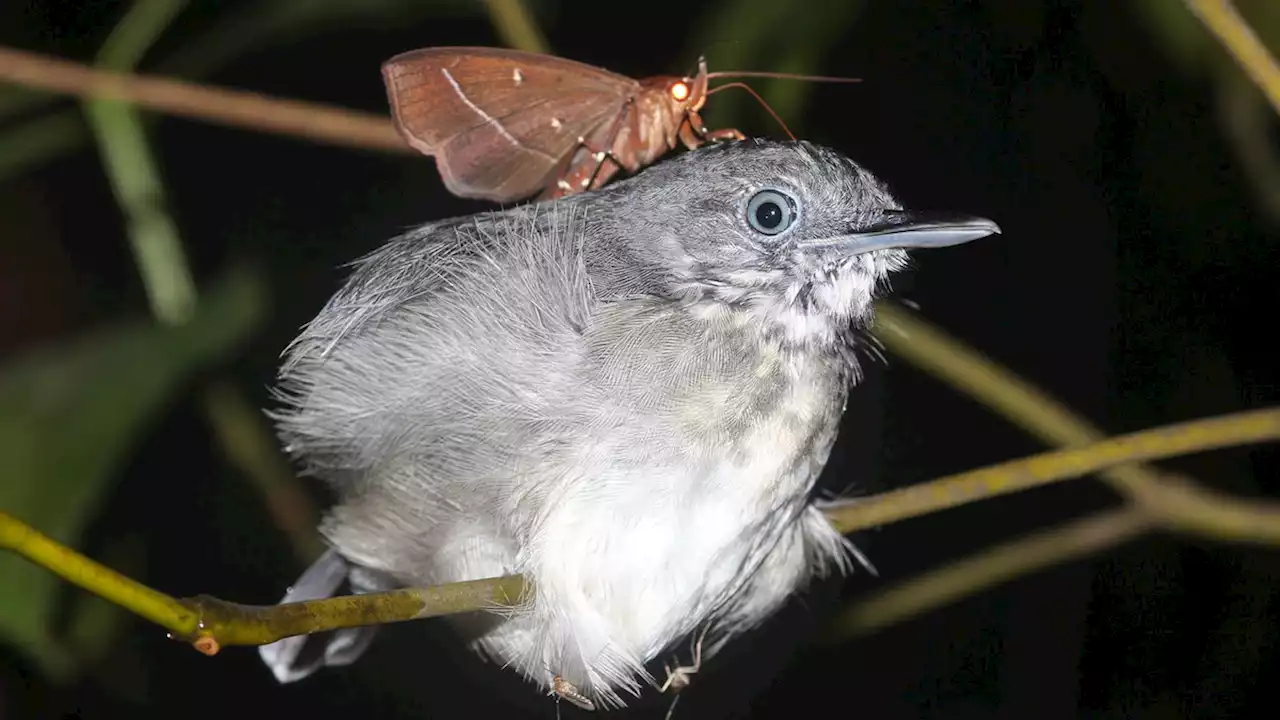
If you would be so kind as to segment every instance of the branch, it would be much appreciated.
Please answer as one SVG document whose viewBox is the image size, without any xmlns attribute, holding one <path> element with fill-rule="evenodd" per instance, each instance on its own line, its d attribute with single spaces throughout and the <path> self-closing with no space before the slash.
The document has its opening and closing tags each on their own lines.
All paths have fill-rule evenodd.
<svg viewBox="0 0 1280 720">
<path fill-rule="evenodd" d="M 1223 45 L 1243 70 L 1263 92 L 1276 112 L 1280 114 L 1280 66 L 1253 30 L 1236 9 L 1230 0 L 1183 0 L 1188 8 Z"/>
<path fill-rule="evenodd" d="M 519 601 L 525 588 L 519 576 L 474 581 L 429 588 L 409 589 L 363 596 L 345 596 L 310 602 L 273 606 L 250 606 L 228 602 L 204 595 L 179 600 L 163 594 L 76 553 L 0 510 L 0 548 L 12 550 L 70 582 L 167 629 L 173 639 L 189 642 L 203 654 L 215 655 L 223 645 L 262 645 L 287 637 L 337 628 L 406 621 L 513 605 Z"/>
<path fill-rule="evenodd" d="M 882 302 L 877 307 L 876 337 L 891 351 L 1015 423 L 1047 444 L 1071 447 L 1097 442 L 1105 436 L 1054 398 L 972 348 L 948 336 L 898 305 Z M 855 634 L 885 627 L 924 610 L 939 607 L 1013 578 L 1012 562 L 1021 573 L 1107 548 L 1106 533 L 1089 533 L 1080 529 L 1092 522 L 1105 523 L 1105 514 L 972 554 L 945 567 L 916 576 L 874 598 L 849 609 L 842 624 L 844 634 Z M 1137 463 L 1100 469 L 1102 478 L 1134 503 L 1178 505 L 1162 511 L 1167 526 L 1201 523 L 1195 528 L 1184 529 L 1225 540 L 1274 536 L 1278 532 L 1275 518 L 1253 515 L 1247 504 L 1241 516 L 1227 515 L 1240 506 L 1240 501 L 1162 477 L 1157 471 Z M 1072 537 L 1087 537 L 1090 543 L 1074 545 Z M 891 603 L 904 603 L 900 611 L 892 611 Z M 1019 548 L 1021 542 L 1030 543 L 1030 548 Z M 1115 544 L 1126 538 L 1115 537 Z"/>
<path fill-rule="evenodd" d="M 1232 446 L 1280 439 L 1280 407 L 1174 424 L 1108 439 L 1085 447 L 1056 451 L 975 470 L 861 499 L 846 500 L 826 512 L 834 527 L 845 533 L 957 507 L 981 499 L 996 497 L 1138 461 L 1164 458 Z M 1250 539 L 1280 546 L 1280 506 L 1232 501 L 1188 483 L 1154 479 L 1132 497 L 1163 524 L 1190 532 L 1237 540 Z"/>
<path fill-rule="evenodd" d="M 193 643 L 201 651 L 211 655 L 224 645 L 253 645 L 270 643 L 285 637 L 345 627 L 399 622 L 435 616 L 514 607 L 533 591 L 518 575 L 440 586 L 273 606 L 245 606 L 206 596 L 177 600 L 139 584 L 60 545 L 0 511 L 0 548 L 10 549 L 68 580 L 168 629 L 175 638 Z M 888 523 L 1142 459 L 1154 459 L 1239 444 L 1280 439 L 1280 407 L 1172 425 L 1107 440 L 1093 447 L 1048 453 L 861 500 L 833 510 L 832 523 L 845 530 Z M 1228 500 L 1184 484 L 1163 482 L 1142 509 L 1151 513 L 1151 521 L 1182 530 L 1280 544 L 1280 506 L 1252 506 Z M 1008 573 L 1013 566 L 1006 560 L 996 572 Z"/>
<path fill-rule="evenodd" d="M 83 64 L 0 46 L 0 79 L 33 88 L 90 99 L 104 99 L 130 102 L 147 109 L 193 119 L 354 148 L 383 150 L 409 154 L 416 153 L 400 137 L 387 117 L 298 101 L 280 99 L 245 91 L 221 89 L 150 76 L 96 70 Z"/>
</svg>

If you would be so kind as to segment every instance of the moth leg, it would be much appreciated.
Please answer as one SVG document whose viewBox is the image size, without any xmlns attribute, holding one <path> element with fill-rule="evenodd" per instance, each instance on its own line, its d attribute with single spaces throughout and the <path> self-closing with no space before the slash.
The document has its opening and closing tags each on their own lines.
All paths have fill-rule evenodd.
<svg viewBox="0 0 1280 720">
<path fill-rule="evenodd" d="M 589 699 L 578 690 L 576 686 L 565 680 L 557 674 L 553 679 L 552 687 L 555 694 L 561 698 L 567 700 L 576 706 L 584 710 L 591 711 L 595 710 L 594 702 Z"/>
<path fill-rule="evenodd" d="M 686 115 L 686 121 L 680 128 L 680 138 L 689 150 L 693 150 L 708 142 L 718 142 L 728 140 L 745 140 L 745 135 L 737 129 L 730 128 L 713 130 L 708 129 L 700 114 L 694 111 L 689 111 Z"/>
<path fill-rule="evenodd" d="M 584 183 L 583 188 L 591 188 L 596 186 L 596 181 L 603 169 L 606 161 L 611 161 L 620 168 L 625 170 L 630 173 L 634 173 L 639 167 L 628 167 L 622 163 L 620 159 L 610 150 L 597 151 L 592 149 L 584 143 L 584 145 L 593 156 L 596 161 L 596 166 L 589 178 Z"/>
<path fill-rule="evenodd" d="M 596 163 L 590 174 L 582 178 L 576 185 L 568 179 L 572 176 L 581 175 L 581 166 L 575 166 L 571 161 L 557 181 L 555 195 L 559 196 L 570 193 L 594 188 L 607 161 L 611 161 L 619 168 L 633 174 L 639 169 L 638 163 L 625 164 L 612 150 L 613 145 L 629 117 L 633 106 L 632 102 L 628 101 L 609 130 L 606 136 L 608 138 L 604 147 L 596 147 L 584 137 L 579 137 L 571 158 L 580 149 L 585 149 Z"/>
<path fill-rule="evenodd" d="M 715 142 L 730 140 L 738 141 L 745 140 L 745 135 L 736 129 L 728 128 L 705 132 L 706 139 Z"/>
</svg>

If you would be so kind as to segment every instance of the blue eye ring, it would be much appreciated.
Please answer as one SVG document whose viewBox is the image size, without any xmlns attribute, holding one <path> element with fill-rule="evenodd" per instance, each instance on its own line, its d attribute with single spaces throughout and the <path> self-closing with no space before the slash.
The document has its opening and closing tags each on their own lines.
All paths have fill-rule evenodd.
<svg viewBox="0 0 1280 720">
<path fill-rule="evenodd" d="M 763 235 L 772 237 L 782 234 L 793 226 L 799 215 L 795 199 L 787 193 L 771 188 L 757 192 L 747 203 L 746 212 L 747 223 L 753 230 Z"/>
</svg>

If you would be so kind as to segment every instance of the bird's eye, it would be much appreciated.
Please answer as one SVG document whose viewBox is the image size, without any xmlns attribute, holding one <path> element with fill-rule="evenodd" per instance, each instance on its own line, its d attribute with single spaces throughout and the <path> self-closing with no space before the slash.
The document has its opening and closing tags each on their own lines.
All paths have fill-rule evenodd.
<svg viewBox="0 0 1280 720">
<path fill-rule="evenodd" d="M 777 235 L 785 231 L 794 223 L 797 213 L 794 199 L 787 194 L 774 190 L 764 190 L 753 196 L 747 207 L 747 220 L 751 227 L 758 232 L 771 236 Z"/>
</svg>

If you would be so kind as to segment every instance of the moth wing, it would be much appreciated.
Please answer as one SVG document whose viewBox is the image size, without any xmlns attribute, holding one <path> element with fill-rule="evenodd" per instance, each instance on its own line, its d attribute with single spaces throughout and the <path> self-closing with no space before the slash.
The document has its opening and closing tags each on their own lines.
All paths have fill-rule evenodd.
<svg viewBox="0 0 1280 720">
<path fill-rule="evenodd" d="M 456 195 L 505 203 L 528 197 L 550 184 L 579 147 L 579 137 L 601 143 L 598 134 L 618 117 L 627 102 L 641 89 L 638 81 L 596 67 L 553 56 L 490 48 L 429 48 L 399 55 L 384 63 L 382 70 L 395 125 L 408 144 L 426 155 L 434 156 L 446 187 Z"/>
</svg>

